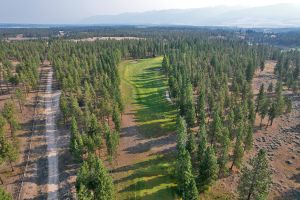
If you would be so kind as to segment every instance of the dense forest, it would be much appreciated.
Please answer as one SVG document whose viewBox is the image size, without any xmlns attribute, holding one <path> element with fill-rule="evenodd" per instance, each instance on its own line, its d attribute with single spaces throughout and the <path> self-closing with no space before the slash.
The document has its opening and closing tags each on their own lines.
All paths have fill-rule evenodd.
<svg viewBox="0 0 300 200">
<path fill-rule="evenodd" d="M 37 89 L 39 82 L 39 65 L 47 58 L 54 68 L 56 79 L 62 92 L 59 103 L 62 114 L 61 122 L 71 131 L 70 151 L 74 159 L 80 166 L 77 176 L 76 187 L 78 199 L 115 199 L 115 192 L 112 179 L 100 156 L 105 146 L 109 162 L 113 165 L 120 138 L 122 114 L 124 108 L 120 91 L 120 78 L 117 67 L 121 61 L 127 59 L 136 59 L 163 56 L 162 69 L 168 81 L 170 96 L 178 111 L 176 134 L 177 134 L 176 161 L 175 171 L 178 189 L 177 193 L 185 200 L 198 199 L 198 194 L 207 190 L 217 179 L 228 176 L 234 168 L 241 169 L 241 177 L 238 189 L 241 199 L 266 199 L 270 185 L 270 173 L 264 149 L 246 165 L 242 165 L 244 154 L 252 149 L 255 117 L 257 113 L 262 119 L 269 118 L 267 126 L 272 126 L 273 120 L 282 114 L 291 110 L 291 100 L 282 94 L 282 88 L 286 86 L 295 92 L 299 91 L 300 52 L 296 50 L 284 51 L 276 47 L 264 44 L 250 44 L 236 36 L 236 31 L 189 28 L 155 28 L 137 29 L 130 27 L 115 28 L 111 27 L 103 28 L 63 28 L 22 30 L 2 29 L 0 33 L 3 38 L 22 33 L 27 37 L 53 37 L 48 40 L 20 41 L 0 41 L 1 94 L 11 94 L 19 103 L 20 111 L 29 92 Z M 19 126 L 14 116 L 17 108 L 9 102 L 4 105 L 0 119 L 0 149 L 1 163 L 15 161 L 18 155 L 14 132 Z M 258 96 L 254 97 L 251 87 L 251 83 L 256 70 L 264 70 L 265 60 L 278 60 L 275 71 L 278 81 L 276 85 L 269 85 L 267 89 L 262 84 Z M 94 36 L 135 36 L 138 40 L 107 40 L 91 42 L 73 41 L 68 39 L 90 37 Z M 67 38 L 57 38 L 58 30 L 64 30 Z M 9 124 L 11 135 L 6 134 L 5 123 Z M 0 191 L 0 196 L 6 197 L 5 192 Z M 19 61 L 15 68 L 12 61 Z M 286 41 L 287 45 L 294 38 L 290 38 Z M 254 38 L 253 32 L 245 32 L 250 35 Z M 292 33 L 291 37 L 298 37 Z"/>
</svg>

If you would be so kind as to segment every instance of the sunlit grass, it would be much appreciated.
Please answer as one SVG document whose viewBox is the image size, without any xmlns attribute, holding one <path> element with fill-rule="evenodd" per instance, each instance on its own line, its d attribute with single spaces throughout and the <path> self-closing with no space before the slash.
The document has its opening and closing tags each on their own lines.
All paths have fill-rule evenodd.
<svg viewBox="0 0 300 200">
<path fill-rule="evenodd" d="M 152 58 L 133 61 L 123 61 L 119 67 L 119 71 L 121 79 L 121 89 L 123 101 L 126 106 L 131 108 L 135 114 L 135 120 L 138 126 L 139 133 L 148 138 L 166 135 L 175 130 L 175 123 L 176 111 L 175 106 L 169 103 L 164 96 L 167 89 L 167 80 L 161 69 L 162 56 L 156 58 Z M 124 200 L 134 199 L 157 200 L 155 199 L 172 200 L 177 199 L 176 194 L 176 186 L 174 174 L 174 155 L 170 153 L 167 155 L 154 155 L 139 161 L 125 169 L 117 173 L 115 181 L 115 185 L 117 189 L 117 199 Z"/>
<path fill-rule="evenodd" d="M 150 137 L 162 135 L 174 130 L 174 125 L 176 114 L 175 106 L 174 106 L 167 101 L 165 97 L 165 93 L 168 87 L 166 78 L 162 71 L 161 65 L 162 57 L 156 57 L 158 58 L 145 59 L 134 61 L 125 61 L 120 65 L 121 85 L 121 89 L 124 103 L 133 105 L 136 113 L 136 121 L 139 125 L 140 133 L 147 137 Z"/>
<path fill-rule="evenodd" d="M 164 156 L 153 156 L 146 160 L 139 162 L 132 166 L 131 170 L 128 171 L 126 178 L 117 181 L 118 187 L 122 189 L 118 193 L 118 199 L 124 200 L 135 199 L 157 200 L 156 199 L 172 200 L 176 199 L 176 186 L 174 178 L 174 158 L 169 159 Z"/>
</svg>

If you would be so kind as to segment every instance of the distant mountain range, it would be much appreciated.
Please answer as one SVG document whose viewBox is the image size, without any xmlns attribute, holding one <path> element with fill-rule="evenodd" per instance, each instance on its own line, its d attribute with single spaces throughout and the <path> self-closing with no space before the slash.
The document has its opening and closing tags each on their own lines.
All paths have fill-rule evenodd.
<svg viewBox="0 0 300 200">
<path fill-rule="evenodd" d="M 193 9 L 177 9 L 167 10 L 151 11 L 136 13 L 125 13 L 117 15 L 103 15 L 93 16 L 85 19 L 80 23 L 87 24 L 116 25 L 177 25 L 200 26 L 231 26 L 246 27 L 250 28 L 255 27 L 300 27 L 300 5 L 286 4 L 279 4 L 268 6 L 247 8 L 222 6 L 214 7 L 209 7 Z"/>
</svg>

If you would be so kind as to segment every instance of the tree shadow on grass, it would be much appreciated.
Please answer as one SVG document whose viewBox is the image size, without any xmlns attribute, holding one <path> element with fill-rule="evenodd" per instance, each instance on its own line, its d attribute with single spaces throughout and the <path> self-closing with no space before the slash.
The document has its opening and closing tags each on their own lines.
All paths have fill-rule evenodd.
<svg viewBox="0 0 300 200">
<path fill-rule="evenodd" d="M 170 134 L 159 138 L 148 141 L 144 143 L 141 143 L 135 146 L 129 147 L 126 149 L 124 150 L 132 154 L 139 153 L 141 153 L 146 152 L 155 147 L 164 147 L 162 146 L 174 144 L 176 143 L 176 137 L 174 134 Z"/>
<path fill-rule="evenodd" d="M 127 171 L 134 171 L 128 176 L 115 181 L 114 184 L 126 185 L 119 192 L 123 199 L 173 199 L 176 194 L 176 187 L 174 173 L 174 154 L 170 153 L 163 156 L 161 156 L 141 162 L 137 163 L 126 168 L 121 168 L 114 170 L 114 172 Z"/>
<path fill-rule="evenodd" d="M 175 158 L 175 154 L 172 152 L 169 153 L 164 155 L 158 156 L 155 158 L 150 158 L 150 159 L 139 162 L 132 165 L 123 166 L 118 168 L 113 169 L 112 172 L 113 173 L 124 172 L 132 170 L 136 170 L 141 168 L 145 168 L 151 165 L 157 165 L 162 162 L 172 162 Z"/>
<path fill-rule="evenodd" d="M 135 121 L 139 123 L 139 128 L 141 133 L 147 138 L 155 136 L 160 136 L 166 133 L 174 130 L 174 123 L 176 111 L 174 106 L 168 102 L 165 98 L 165 92 L 167 85 L 165 84 L 161 74 L 157 75 L 158 71 L 155 69 L 160 69 L 160 67 L 154 67 L 149 69 L 145 69 L 145 72 L 134 77 L 133 84 L 137 90 L 137 95 L 135 96 L 135 100 L 134 105 L 137 105 L 136 116 Z M 158 78 L 152 78 L 156 76 Z"/>
<path fill-rule="evenodd" d="M 174 199 L 174 196 L 176 196 L 176 185 L 173 185 L 172 181 L 171 180 L 170 182 L 168 176 L 158 176 L 154 178 L 149 178 L 149 180 L 141 180 L 129 186 L 120 192 L 126 192 L 131 193 L 135 196 L 133 197 L 128 196 L 130 197 L 127 199 L 150 199 L 148 200 L 163 199 L 165 200 L 170 199 Z M 169 185 L 164 185 L 167 184 Z"/>
</svg>

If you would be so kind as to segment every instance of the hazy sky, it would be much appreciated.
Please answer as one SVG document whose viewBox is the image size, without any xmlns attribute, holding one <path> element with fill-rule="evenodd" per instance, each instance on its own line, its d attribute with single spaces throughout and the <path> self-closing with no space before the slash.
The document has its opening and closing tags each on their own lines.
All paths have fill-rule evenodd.
<svg viewBox="0 0 300 200">
<path fill-rule="evenodd" d="M 81 19 L 94 15 L 115 14 L 126 12 L 138 12 L 151 10 L 155 10 L 179 8 L 195 8 L 222 5 L 234 6 L 232 5 L 251 6 L 249 7 L 268 5 L 282 3 L 295 3 L 300 4 L 300 0 L 0 0 L 0 23 L 73 23 L 80 22 Z"/>
</svg>

